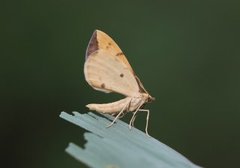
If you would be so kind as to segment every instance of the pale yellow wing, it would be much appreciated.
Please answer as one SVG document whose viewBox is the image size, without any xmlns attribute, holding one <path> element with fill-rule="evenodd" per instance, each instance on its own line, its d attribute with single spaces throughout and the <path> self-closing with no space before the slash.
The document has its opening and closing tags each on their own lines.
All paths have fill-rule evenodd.
<svg viewBox="0 0 240 168">
<path fill-rule="evenodd" d="M 134 74 L 134 72 L 132 68 L 127 59 L 122 51 L 113 39 L 105 33 L 99 30 L 95 30 L 89 42 L 86 52 L 86 59 L 94 52 L 100 49 L 107 51 L 109 54 L 107 55 L 114 56 L 118 57 L 119 61 L 123 64 L 125 64 L 130 71 Z"/>
<path fill-rule="evenodd" d="M 133 97 L 139 95 L 139 86 L 134 75 L 127 65 L 122 63 L 122 60 L 120 59 L 115 55 L 114 55 L 106 50 L 100 49 L 98 49 L 98 50 L 90 54 L 85 62 L 84 69 L 85 78 L 89 85 L 93 87 L 94 89 L 102 91 L 107 93 L 112 92 L 116 92 L 124 95 Z"/>
<path fill-rule="evenodd" d="M 135 74 L 131 66 L 123 53 L 119 47 L 112 38 L 102 31 L 96 30 L 93 34 L 89 42 L 86 52 L 86 60 L 84 69 L 85 77 L 87 81 L 94 89 L 102 91 L 107 93 L 112 92 L 116 92 L 128 96 L 133 96 L 140 93 L 147 93 L 139 79 Z"/>
</svg>

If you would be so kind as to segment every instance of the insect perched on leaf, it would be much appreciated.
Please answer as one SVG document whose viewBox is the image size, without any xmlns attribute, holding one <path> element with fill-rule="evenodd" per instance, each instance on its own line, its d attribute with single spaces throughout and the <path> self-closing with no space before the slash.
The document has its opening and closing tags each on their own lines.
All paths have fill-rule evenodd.
<svg viewBox="0 0 240 168">
<path fill-rule="evenodd" d="M 145 131 L 148 136 L 148 123 L 150 111 L 142 108 L 144 104 L 150 102 L 154 100 L 146 90 L 143 86 L 139 79 L 134 72 L 131 66 L 123 53 L 116 43 L 113 40 L 113 39 L 103 32 L 96 29 L 93 34 L 88 45 L 86 52 L 86 59 L 84 69 L 85 78 L 89 85 L 95 89 L 107 93 L 114 92 L 119 93 L 127 97 L 115 102 L 103 104 L 90 104 L 86 105 L 90 110 L 94 110 L 101 113 L 110 114 L 116 116 L 112 122 L 109 126 L 112 126 L 117 119 L 122 116 L 127 112 L 133 112 L 133 115 L 131 119 L 129 125 L 129 129 L 133 126 L 137 111 L 147 112 L 146 124 Z"/>
</svg>

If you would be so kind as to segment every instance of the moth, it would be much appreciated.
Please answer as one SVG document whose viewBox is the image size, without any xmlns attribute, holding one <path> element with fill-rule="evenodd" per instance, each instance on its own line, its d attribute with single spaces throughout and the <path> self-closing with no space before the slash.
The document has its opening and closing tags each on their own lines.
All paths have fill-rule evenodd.
<svg viewBox="0 0 240 168">
<path fill-rule="evenodd" d="M 133 115 L 129 123 L 129 128 L 133 127 L 137 111 L 147 112 L 145 131 L 148 136 L 148 124 L 150 112 L 148 109 L 144 109 L 143 107 L 145 103 L 152 102 L 154 99 L 146 90 L 140 80 L 136 75 L 124 54 L 119 47 L 110 36 L 103 32 L 99 30 L 95 30 L 89 42 L 86 52 L 84 68 L 84 72 L 85 78 L 87 82 L 93 89 L 107 93 L 113 92 L 121 94 L 127 97 L 120 100 L 111 103 L 97 104 L 88 104 L 85 106 L 92 110 L 96 111 L 100 113 L 109 114 L 115 116 L 114 120 L 107 126 L 112 126 L 118 118 L 122 116 L 128 112 L 133 112 Z"/>
</svg>

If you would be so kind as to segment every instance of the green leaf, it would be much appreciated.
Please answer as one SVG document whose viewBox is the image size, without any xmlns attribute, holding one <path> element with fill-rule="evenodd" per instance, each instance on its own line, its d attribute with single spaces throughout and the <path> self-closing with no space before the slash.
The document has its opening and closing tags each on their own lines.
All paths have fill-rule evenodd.
<svg viewBox="0 0 240 168">
<path fill-rule="evenodd" d="M 84 136 L 87 141 L 84 147 L 84 149 L 71 142 L 65 151 L 78 160 L 93 168 L 177 168 L 199 168 L 199 166 L 195 165 L 182 155 L 166 145 L 153 138 L 148 136 L 141 131 L 135 128 L 129 129 L 127 124 L 119 120 L 109 128 L 105 127 L 112 121 L 113 117 L 108 115 L 100 116 L 90 112 L 89 113 L 81 114 L 77 112 L 73 112 L 73 115 L 62 112 L 59 116 L 64 119 L 91 132 L 84 133 Z"/>
</svg>

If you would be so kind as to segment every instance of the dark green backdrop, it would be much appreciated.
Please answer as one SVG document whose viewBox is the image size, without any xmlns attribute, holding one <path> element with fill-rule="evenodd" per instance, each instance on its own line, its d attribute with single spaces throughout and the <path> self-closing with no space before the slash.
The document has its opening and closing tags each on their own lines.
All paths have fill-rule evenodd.
<svg viewBox="0 0 240 168">
<path fill-rule="evenodd" d="M 1 166 L 10 167 L 38 168 L 49 167 L 68 168 L 85 166 L 71 158 L 63 151 L 70 140 L 82 146 L 84 142 L 82 135 L 84 131 L 62 120 L 58 116 L 61 111 L 75 111 L 86 112 L 85 104 L 93 102 L 107 102 L 116 100 L 118 96 L 105 94 L 94 90 L 88 86 L 84 79 L 83 69 L 85 49 L 93 31 L 97 29 L 103 30 L 115 39 L 127 56 L 129 61 L 148 91 L 156 98 L 155 102 L 147 106 L 151 111 L 149 131 L 152 136 L 175 149 L 197 164 L 207 167 L 235 167 L 239 164 L 240 118 L 240 3 L 232 1 L 220 2 L 183 0 L 167 1 L 109 1 L 51 0 L 34 1 L 30 0 L 3 0 L 0 5 L 1 59 L 1 80 L 0 84 L 1 92 L 1 115 L 0 119 L 1 141 Z M 145 114 L 140 114 L 136 121 L 138 128 L 143 129 L 145 124 Z"/>
</svg>

